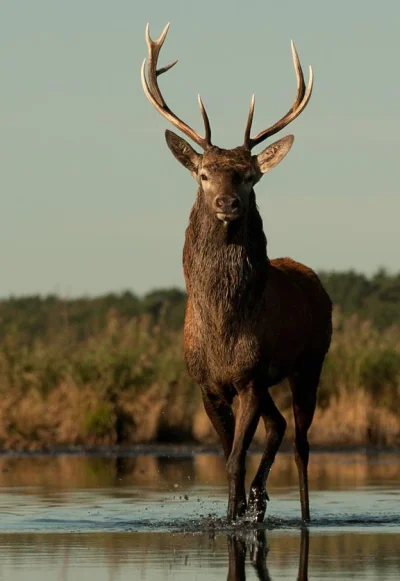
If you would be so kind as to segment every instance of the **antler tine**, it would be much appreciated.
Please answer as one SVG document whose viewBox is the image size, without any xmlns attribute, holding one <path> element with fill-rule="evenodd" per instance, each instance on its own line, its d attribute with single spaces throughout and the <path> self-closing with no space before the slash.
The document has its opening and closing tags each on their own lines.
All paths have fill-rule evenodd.
<svg viewBox="0 0 400 581">
<path fill-rule="evenodd" d="M 254 114 L 255 100 L 255 96 L 253 93 L 252 97 L 249 111 L 247 123 L 245 131 L 244 144 L 245 147 L 250 149 L 250 142 L 251 138 L 250 136 L 253 119 Z"/>
<path fill-rule="evenodd" d="M 153 106 L 167 119 L 176 127 L 201 147 L 205 149 L 211 146 L 211 130 L 209 120 L 205 108 L 199 96 L 199 104 L 205 127 L 205 138 L 202 137 L 175 114 L 171 110 L 166 103 L 158 86 L 157 77 L 171 69 L 178 61 L 175 61 L 161 68 L 157 69 L 157 64 L 159 53 L 167 35 L 170 23 L 168 23 L 157 40 L 152 40 L 150 36 L 149 27 L 147 23 L 145 35 L 148 48 L 148 64 L 147 71 L 148 81 L 145 74 L 146 58 L 143 62 L 141 69 L 141 79 L 143 88 L 146 96 Z"/>
<path fill-rule="evenodd" d="M 199 94 L 198 96 L 198 102 L 200 110 L 202 115 L 205 128 L 205 138 L 204 138 L 207 143 L 211 145 L 211 129 L 209 119 L 205 108 L 201 98 Z"/>
<path fill-rule="evenodd" d="M 156 76 L 158 76 L 166 72 L 171 69 L 171 68 L 177 64 L 178 60 L 176 60 L 161 68 L 156 70 Z"/>
<path fill-rule="evenodd" d="M 296 74 L 297 82 L 297 92 L 296 97 L 291 110 L 293 110 L 299 106 L 301 102 L 304 97 L 305 91 L 305 84 L 304 77 L 302 69 L 296 48 L 292 39 L 291 41 L 291 46 L 293 62 Z"/>
<path fill-rule="evenodd" d="M 297 91 L 295 99 L 287 114 L 270 127 L 259 133 L 253 138 L 250 137 L 250 133 L 254 110 L 254 97 L 252 100 L 245 132 L 244 146 L 251 149 L 269 137 L 279 132 L 296 118 L 304 110 L 310 99 L 313 87 L 313 71 L 311 66 L 309 66 L 309 80 L 306 88 L 302 69 L 298 55 L 293 41 L 291 41 L 292 56 L 297 82 Z"/>
<path fill-rule="evenodd" d="M 171 23 L 167 23 L 158 39 L 153 41 L 150 36 L 150 27 L 148 22 L 145 31 L 145 36 L 148 49 L 149 61 L 148 65 L 150 89 L 161 106 L 165 106 L 165 102 L 162 96 L 155 79 L 158 76 L 156 68 L 159 54 L 169 29 Z M 167 65 L 168 66 L 163 68 L 167 70 L 172 67 Z M 167 71 L 162 71 L 160 74 Z"/>
</svg>

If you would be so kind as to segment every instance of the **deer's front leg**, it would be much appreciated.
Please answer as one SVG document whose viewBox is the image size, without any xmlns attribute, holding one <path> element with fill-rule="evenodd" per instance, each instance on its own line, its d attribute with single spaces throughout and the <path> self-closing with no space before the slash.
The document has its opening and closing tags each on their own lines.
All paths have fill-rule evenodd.
<svg viewBox="0 0 400 581">
<path fill-rule="evenodd" d="M 232 450 L 227 461 L 227 469 L 229 489 L 228 514 L 227 513 L 228 520 L 234 520 L 245 512 L 246 508 L 245 479 L 245 464 L 246 454 L 255 432 L 260 417 L 258 397 L 256 395 L 253 382 L 244 389 L 239 392 L 239 405 L 237 413 L 234 439 L 233 443 Z"/>
<path fill-rule="evenodd" d="M 222 443 L 223 448 L 226 460 L 229 458 L 232 448 L 234 438 L 235 424 L 235 418 L 231 406 L 223 399 L 216 394 L 215 391 L 210 390 L 208 386 L 202 386 L 202 394 L 204 407 L 207 414 Z"/>
</svg>

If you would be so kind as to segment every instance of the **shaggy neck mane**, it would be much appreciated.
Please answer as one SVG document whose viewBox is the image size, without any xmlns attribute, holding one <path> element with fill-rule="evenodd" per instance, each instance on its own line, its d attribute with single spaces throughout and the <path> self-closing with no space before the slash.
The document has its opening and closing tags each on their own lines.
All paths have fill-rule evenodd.
<svg viewBox="0 0 400 581">
<path fill-rule="evenodd" d="M 261 217 L 256 206 L 254 192 L 252 193 L 249 206 L 245 216 L 225 226 L 212 214 L 204 202 L 200 190 L 190 215 L 189 225 L 186 231 L 183 259 L 188 295 L 195 306 L 202 309 L 203 305 L 208 310 L 216 309 L 226 316 L 230 314 L 247 316 L 260 304 L 259 297 L 264 292 L 269 262 L 266 249 L 266 241 Z"/>
</svg>

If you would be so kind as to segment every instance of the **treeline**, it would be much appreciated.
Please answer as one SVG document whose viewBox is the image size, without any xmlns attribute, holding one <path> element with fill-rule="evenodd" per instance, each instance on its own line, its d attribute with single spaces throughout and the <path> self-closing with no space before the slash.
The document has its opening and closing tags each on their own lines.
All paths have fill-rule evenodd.
<svg viewBox="0 0 400 581">
<path fill-rule="evenodd" d="M 164 324 L 172 330 L 176 330 L 182 327 L 184 317 L 185 299 L 186 295 L 183 290 L 173 288 L 153 290 L 141 298 L 130 291 L 119 293 L 110 293 L 94 298 L 84 297 L 73 299 L 61 299 L 55 295 L 41 296 L 11 297 L 7 299 L 0 300 L 0 338 L 17 333 L 23 333 L 28 342 L 35 338 L 52 336 L 72 329 L 75 338 L 85 340 L 90 336 L 99 332 L 106 326 L 110 316 L 114 311 L 118 318 L 127 320 L 143 315 L 148 315 L 154 323 L 162 317 Z"/>
<path fill-rule="evenodd" d="M 99 297 L 70 299 L 61 299 L 54 295 L 45 296 L 11 297 L 0 301 L 0 338 L 16 332 L 24 334 L 28 342 L 36 337 L 52 336 L 73 327 L 75 337 L 84 339 L 104 328 L 110 313 L 114 311 L 117 316 L 127 320 L 145 314 L 155 322 L 162 317 L 163 323 L 172 330 L 180 329 L 183 323 L 185 303 L 185 294 L 183 290 L 174 288 L 155 290 L 141 297 L 129 291 L 121 293 L 110 293 Z M 320 276 L 334 303 L 344 315 L 358 314 L 359 318 L 369 320 L 379 331 L 394 325 L 400 325 L 400 273 L 391 276 L 384 270 L 379 270 L 374 276 L 368 277 L 355 271 L 341 272 L 319 272 Z"/>
<path fill-rule="evenodd" d="M 361 319 L 370 320 L 378 330 L 382 330 L 394 324 L 400 326 L 400 272 L 393 275 L 388 274 L 384 269 L 379 269 L 371 278 L 352 270 L 345 272 L 319 272 L 320 277 L 335 305 L 339 306 L 342 313 L 346 315 L 357 314 Z"/>
</svg>

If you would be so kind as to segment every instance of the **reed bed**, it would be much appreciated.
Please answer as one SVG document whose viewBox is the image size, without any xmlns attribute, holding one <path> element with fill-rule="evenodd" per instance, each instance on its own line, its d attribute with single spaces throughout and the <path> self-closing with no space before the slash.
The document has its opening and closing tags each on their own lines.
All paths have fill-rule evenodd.
<svg viewBox="0 0 400 581">
<path fill-rule="evenodd" d="M 103 326 L 83 335 L 70 326 L 61 332 L 44 334 L 29 341 L 23 331 L 10 331 L 0 339 L 0 448 L 5 449 L 51 449 L 68 446 L 124 445 L 161 442 L 188 442 L 215 443 L 217 438 L 203 410 L 199 389 L 188 377 L 183 358 L 181 330 L 171 329 L 160 314 L 156 321 L 149 315 L 127 318 L 110 309 Z M 400 445 L 400 327 L 394 326 L 379 332 L 369 321 L 360 320 L 357 316 L 344 317 L 336 310 L 332 345 L 323 370 L 316 413 L 310 435 L 312 444 L 335 446 L 355 445 L 395 447 Z M 286 384 L 272 388 L 273 397 L 288 421 L 287 442 L 293 437 L 290 391 Z M 264 434 L 261 425 L 256 434 L 256 443 L 262 444 Z"/>
</svg>

